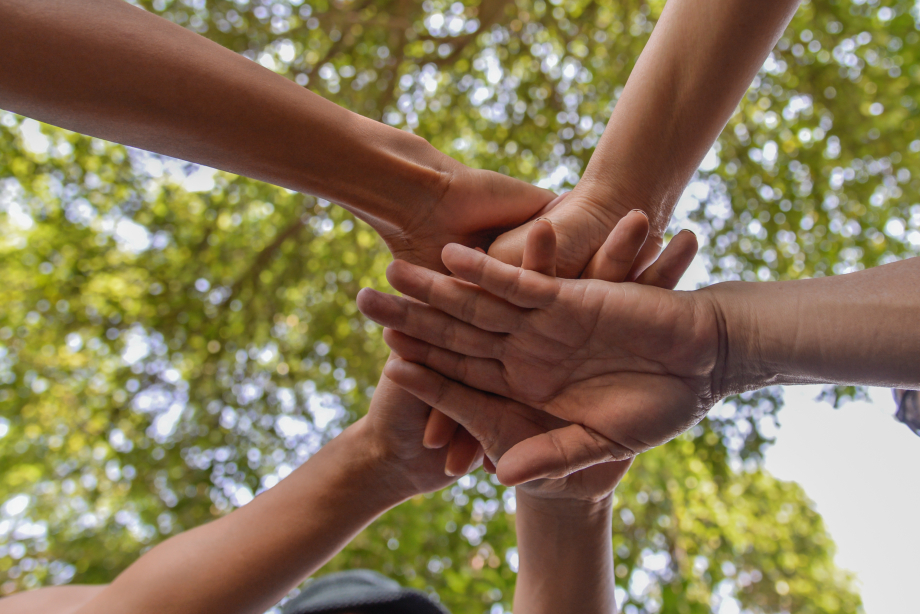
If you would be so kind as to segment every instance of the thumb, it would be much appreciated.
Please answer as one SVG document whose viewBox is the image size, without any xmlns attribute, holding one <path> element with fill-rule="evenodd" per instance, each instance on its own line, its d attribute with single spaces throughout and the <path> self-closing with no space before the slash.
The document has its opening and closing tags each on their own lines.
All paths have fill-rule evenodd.
<svg viewBox="0 0 920 614">
<path fill-rule="evenodd" d="M 531 437 L 518 443 L 501 456 L 496 468 L 496 473 L 501 483 L 508 486 L 515 485 L 541 478 L 561 478 L 596 464 L 605 462 L 626 460 L 635 456 L 635 452 L 602 436 L 598 433 L 578 424 L 572 424 Z"/>
<path fill-rule="evenodd" d="M 502 262 L 514 266 L 521 266 L 523 262 L 525 249 L 528 235 L 533 224 L 527 223 L 519 227 L 506 232 L 498 237 L 491 245 L 488 254 Z M 571 192 L 566 192 L 557 196 L 534 215 L 531 221 L 535 221 L 548 214 L 565 200 Z"/>
</svg>

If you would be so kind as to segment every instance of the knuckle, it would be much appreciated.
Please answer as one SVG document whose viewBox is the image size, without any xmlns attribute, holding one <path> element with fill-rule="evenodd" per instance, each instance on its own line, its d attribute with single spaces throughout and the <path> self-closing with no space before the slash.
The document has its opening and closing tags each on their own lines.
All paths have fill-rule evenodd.
<svg viewBox="0 0 920 614">
<path fill-rule="evenodd" d="M 552 475 L 560 477 L 570 474 L 574 471 L 572 462 L 567 448 L 559 435 L 559 429 L 549 430 L 547 433 L 559 456 L 562 460 L 563 472 L 553 472 Z"/>
<path fill-rule="evenodd" d="M 444 407 L 450 391 L 450 381 L 442 376 L 439 380 L 438 384 L 434 393 L 433 405 L 439 408 Z"/>
<path fill-rule="evenodd" d="M 512 299 L 516 299 L 522 294 L 522 287 L 523 277 L 525 273 L 525 269 L 518 268 L 512 276 L 508 288 L 508 294 Z"/>
<path fill-rule="evenodd" d="M 636 455 L 636 452 L 627 447 L 620 444 L 609 439 L 598 432 L 588 427 L 583 427 L 585 432 L 588 434 L 595 447 L 593 457 L 598 458 L 598 462 L 615 461 L 625 460 Z"/>
<path fill-rule="evenodd" d="M 477 295 L 472 295 L 465 298 L 460 305 L 461 320 L 462 319 L 467 322 L 473 322 L 477 311 Z"/>
<path fill-rule="evenodd" d="M 461 339 L 461 338 L 456 321 L 449 321 L 444 327 L 439 329 L 438 335 L 441 347 L 450 348 L 455 348 Z"/>
</svg>

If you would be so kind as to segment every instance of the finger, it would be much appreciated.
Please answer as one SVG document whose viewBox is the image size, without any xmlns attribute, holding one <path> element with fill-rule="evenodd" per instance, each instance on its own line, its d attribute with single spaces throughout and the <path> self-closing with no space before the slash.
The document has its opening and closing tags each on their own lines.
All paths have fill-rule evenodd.
<svg viewBox="0 0 920 614">
<path fill-rule="evenodd" d="M 449 444 L 459 425 L 453 420 L 445 415 L 437 409 L 431 409 L 423 438 L 423 446 L 429 449 L 439 449 Z M 544 208 L 551 207 L 559 199 L 556 198 Z M 485 254 L 485 250 L 480 247 L 473 248 L 479 252 Z M 494 473 L 494 466 L 489 460 L 488 462 L 492 469 L 492 473 Z M 483 456 L 484 466 L 489 457 Z M 450 450 L 448 450 L 448 456 L 450 456 Z"/>
<path fill-rule="evenodd" d="M 515 485 L 541 478 L 560 478 L 599 463 L 626 460 L 635 455 L 633 451 L 626 448 L 579 424 L 571 424 L 527 439 L 514 446 L 503 455 L 497 465 L 497 475 L 501 483 L 508 486 Z"/>
<path fill-rule="evenodd" d="M 636 279 L 637 283 L 668 289 L 673 289 L 677 284 L 692 262 L 698 250 L 696 235 L 688 230 L 683 230 L 673 237 L 664 251 L 658 259 Z"/>
<path fill-rule="evenodd" d="M 522 233 L 523 227 L 519 227 L 502 234 L 490 247 L 489 254 L 503 262 L 516 266 L 520 265 L 526 242 L 526 238 Z M 545 205 L 535 216 L 537 219 L 547 215 L 567 198 L 572 192 L 564 192 Z M 475 248 L 479 251 L 485 252 L 480 248 Z"/>
<path fill-rule="evenodd" d="M 524 261 L 523 268 L 556 277 L 556 234 L 550 221 L 539 217 L 534 223 L 527 237 L 527 244 L 524 251 Z M 454 443 L 450 441 L 457 429 L 457 424 L 438 410 L 433 408 L 426 424 L 423 446 L 434 449 L 440 448 L 450 443 L 445 470 L 449 475 L 462 475 L 457 471 L 466 459 L 459 459 Z M 495 473 L 495 466 L 488 457 L 483 456 L 483 465 L 487 473 Z M 543 210 L 549 211 L 566 197 L 564 193 L 548 204 Z M 475 247 L 476 252 L 487 253 L 480 247 Z M 480 453 L 483 449 L 477 443 L 477 449 Z M 428 365 L 437 370 L 437 365 Z M 469 434 L 466 429 L 462 429 L 463 433 Z M 408 355 L 403 357 L 412 360 Z"/>
<path fill-rule="evenodd" d="M 619 221 L 601 248 L 591 261 L 581 277 L 620 283 L 625 281 L 649 234 L 649 220 L 645 213 L 640 210 L 635 210 L 630 212 Z"/>
<path fill-rule="evenodd" d="M 402 358 L 413 363 L 421 364 L 451 379 L 481 390 L 509 397 L 512 393 L 505 379 L 503 365 L 498 360 L 471 357 L 444 349 L 386 328 L 383 335 L 384 340 L 391 349 Z"/>
<path fill-rule="evenodd" d="M 649 236 L 637 257 L 634 264 L 625 281 L 634 281 L 657 259 L 661 252 L 662 248 L 662 241 Z"/>
<path fill-rule="evenodd" d="M 458 426 L 456 422 L 436 409 L 431 409 L 423 438 L 423 447 L 430 449 L 439 449 L 449 444 Z"/>
<path fill-rule="evenodd" d="M 457 430 L 450 444 L 445 462 L 445 473 L 450 476 L 460 476 L 465 475 L 471 471 L 482 461 L 483 455 L 482 448 L 478 441 L 462 428 Z"/>
<path fill-rule="evenodd" d="M 559 420 L 549 415 L 503 397 L 491 395 L 450 380 L 427 368 L 401 359 L 396 359 L 387 363 L 383 371 L 389 379 L 424 402 L 455 420 L 480 442 L 487 456 L 496 460 L 508 449 L 520 441 L 559 426 Z"/>
<path fill-rule="evenodd" d="M 564 201 L 572 192 L 568 191 L 557 196 L 543 207 L 536 215 L 538 219 L 543 216 L 547 214 Z"/>
<path fill-rule="evenodd" d="M 451 272 L 458 277 L 474 284 L 492 294 L 522 308 L 536 308 L 549 304 L 556 296 L 558 285 L 555 279 L 539 273 L 504 264 L 493 258 L 457 244 L 448 244 L 442 251 L 442 260 Z"/>
<path fill-rule="evenodd" d="M 383 326 L 423 340 L 427 342 L 475 357 L 496 357 L 500 351 L 500 344 L 502 337 L 466 323 L 430 306 L 400 297 L 384 293 L 364 287 L 357 295 L 356 302 L 359 309 L 364 315 Z"/>
<path fill-rule="evenodd" d="M 541 218 L 534 222 L 528 234 L 524 252 L 522 269 L 533 271 L 555 278 L 555 266 L 556 236 L 551 221 Z"/>
<path fill-rule="evenodd" d="M 404 294 L 486 331 L 508 332 L 519 320 L 522 310 L 470 283 L 454 278 L 399 260 L 394 260 L 387 268 L 387 279 L 395 289 Z M 487 259 L 485 255 L 470 249 L 471 253 Z"/>
<path fill-rule="evenodd" d="M 489 457 L 484 455 L 483 460 L 483 468 L 486 473 L 493 475 L 496 473 L 496 468 L 494 464 Z"/>
</svg>

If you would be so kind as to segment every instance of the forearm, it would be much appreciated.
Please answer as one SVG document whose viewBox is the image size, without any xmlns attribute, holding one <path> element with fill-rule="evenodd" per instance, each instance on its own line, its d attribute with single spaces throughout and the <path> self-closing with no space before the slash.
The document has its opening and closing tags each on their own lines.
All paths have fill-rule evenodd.
<svg viewBox="0 0 920 614">
<path fill-rule="evenodd" d="M 722 130 L 749 85 L 794 13 L 800 0 L 724 0 L 669 0 L 647 45 L 640 56 L 615 107 L 603 136 L 580 182 L 574 192 L 599 208 L 613 208 L 617 219 L 632 209 L 640 208 L 649 214 L 653 238 L 660 238 L 667 226 L 674 205 L 703 158 Z"/>
<path fill-rule="evenodd" d="M 110 612 L 203 614 L 212 612 L 261 614 L 301 581 L 322 566 L 377 516 L 403 500 L 384 485 L 369 448 L 353 426 L 330 443 L 280 484 L 226 517 L 167 540 L 143 556 L 78 613 L 104 614 Z"/>
<path fill-rule="evenodd" d="M 382 224 L 398 224 L 406 215 L 406 203 L 435 202 L 446 187 L 445 167 L 454 163 L 422 139 L 354 114 L 205 38 L 120 0 L 0 0 L 0 107 L 68 129 L 237 173 L 332 200 Z M 353 180 L 360 169 L 360 181 Z"/>
<path fill-rule="evenodd" d="M 560 612 L 577 612 L 587 614 L 608 614 L 616 611 L 614 592 L 615 587 L 611 529 L 612 495 L 595 504 L 583 501 L 551 500 L 534 498 L 518 487 L 516 521 L 519 562 L 513 609 L 516 614 L 554 614 Z"/>
<path fill-rule="evenodd" d="M 717 361 L 713 380 L 721 391 L 718 396 L 778 384 L 826 383 L 882 386 L 913 389 L 920 387 L 920 289 L 920 257 L 845 275 L 805 280 L 764 283 L 723 282 L 697 292 L 714 307 L 720 322 L 720 357 Z"/>
</svg>

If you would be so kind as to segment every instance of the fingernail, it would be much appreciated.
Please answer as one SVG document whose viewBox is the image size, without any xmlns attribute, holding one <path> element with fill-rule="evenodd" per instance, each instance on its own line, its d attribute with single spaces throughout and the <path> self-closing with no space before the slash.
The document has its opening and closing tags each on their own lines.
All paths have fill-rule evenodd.
<svg viewBox="0 0 920 614">
<path fill-rule="evenodd" d="M 697 236 L 696 233 L 689 229 L 683 229 L 679 232 L 686 232 L 691 234 L 695 237 Z"/>
<path fill-rule="evenodd" d="M 552 227 L 553 223 L 551 219 L 543 217 L 539 217 L 534 220 L 535 223 L 541 221 L 545 221 L 549 223 Z"/>
<path fill-rule="evenodd" d="M 445 467 L 444 474 L 450 477 L 458 477 L 457 474 L 452 473 L 450 470 Z"/>
<path fill-rule="evenodd" d="M 637 212 L 641 214 L 648 220 L 649 218 L 648 214 L 644 211 L 640 209 L 633 209 L 632 212 Z"/>
</svg>

